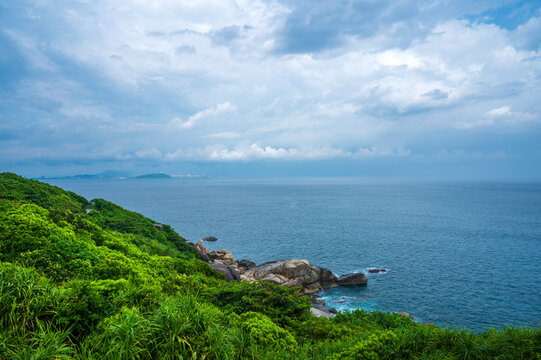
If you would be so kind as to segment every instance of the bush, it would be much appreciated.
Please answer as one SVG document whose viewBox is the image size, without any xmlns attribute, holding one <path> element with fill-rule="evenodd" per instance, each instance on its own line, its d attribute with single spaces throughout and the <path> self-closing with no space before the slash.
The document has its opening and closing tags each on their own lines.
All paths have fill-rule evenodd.
<svg viewBox="0 0 541 360">
<path fill-rule="evenodd" d="M 249 333 L 252 340 L 257 344 L 265 348 L 273 348 L 287 351 L 294 352 L 298 349 L 297 343 L 293 336 L 286 330 L 273 323 L 268 317 L 262 314 L 254 312 L 248 312 L 241 315 L 241 326 Z"/>
<path fill-rule="evenodd" d="M 321 317 L 313 317 L 312 319 L 299 323 L 295 326 L 297 337 L 303 340 L 303 341 L 312 343 L 320 341 L 323 339 L 330 340 L 337 340 L 347 338 L 352 336 L 356 333 L 352 328 L 342 324 L 338 324 L 332 319 Z"/>
<path fill-rule="evenodd" d="M 380 359 L 379 353 L 383 353 L 386 349 L 384 348 L 397 337 L 391 330 L 383 333 L 370 335 L 367 339 L 361 341 L 349 349 L 333 355 L 327 358 L 329 360 L 376 360 Z"/>
<path fill-rule="evenodd" d="M 108 358 L 115 359 L 152 359 L 151 352 L 148 345 L 151 340 L 151 324 L 149 320 L 145 318 L 137 308 L 122 308 L 120 312 L 110 317 L 104 319 L 98 326 L 97 333 L 90 337 L 88 344 L 94 351 Z"/>
<path fill-rule="evenodd" d="M 248 283 L 229 282 L 220 286 L 209 287 L 205 294 L 211 302 L 223 309 L 240 314 L 247 312 L 259 312 L 267 316 L 280 325 L 288 325 L 295 319 L 296 321 L 309 319 L 311 315 L 309 311 L 311 304 L 310 300 L 305 296 L 301 296 L 298 288 L 285 287 L 266 282 Z"/>
</svg>

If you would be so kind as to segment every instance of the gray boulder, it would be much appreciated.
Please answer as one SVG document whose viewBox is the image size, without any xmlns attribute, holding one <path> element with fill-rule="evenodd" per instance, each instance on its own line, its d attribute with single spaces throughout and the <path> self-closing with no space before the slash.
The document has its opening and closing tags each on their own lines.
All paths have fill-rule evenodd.
<svg viewBox="0 0 541 360">
<path fill-rule="evenodd" d="M 226 275 L 226 281 L 229 282 L 233 280 L 238 281 L 241 279 L 239 273 L 234 269 L 230 266 L 226 264 L 217 262 L 214 262 L 210 264 L 214 269 L 215 270 L 222 273 Z"/>
<path fill-rule="evenodd" d="M 338 277 L 337 284 L 340 286 L 347 286 L 362 285 L 366 285 L 367 283 L 367 278 L 365 274 L 363 273 L 355 273 L 351 274 L 348 274 L 344 275 L 339 278 Z"/>
<path fill-rule="evenodd" d="M 319 280 L 321 271 L 319 267 L 311 265 L 307 260 L 292 259 L 294 260 L 282 260 L 265 263 L 253 268 L 248 269 L 244 274 L 246 278 L 258 279 L 264 281 L 272 282 L 279 285 L 292 286 L 304 286 L 315 283 Z"/>
<path fill-rule="evenodd" d="M 246 269 L 252 268 L 257 266 L 256 265 L 254 262 L 247 260 L 241 260 L 238 262 L 238 266 Z"/>
<path fill-rule="evenodd" d="M 331 312 L 313 307 L 310 309 L 313 315 L 317 317 L 326 317 L 330 318 L 334 316 Z"/>
<path fill-rule="evenodd" d="M 321 272 L 320 275 L 320 282 L 322 287 L 325 288 L 330 288 L 336 286 L 337 278 L 330 270 L 323 268 L 320 267 Z"/>
<path fill-rule="evenodd" d="M 208 250 L 202 245 L 202 242 L 197 242 L 199 243 L 193 244 L 190 243 L 198 253 L 201 260 L 207 262 L 209 262 L 210 261 L 209 254 Z"/>
<path fill-rule="evenodd" d="M 296 259 L 290 260 L 281 260 L 263 263 L 258 266 L 247 268 L 241 277 L 247 281 L 253 281 L 258 280 L 270 282 L 280 285 L 289 286 L 300 286 L 305 294 L 314 294 L 325 288 L 329 288 L 342 285 L 366 285 L 367 279 L 363 273 L 350 274 L 337 278 L 330 270 L 310 264 L 307 260 Z M 241 266 L 239 261 L 239 267 Z"/>
</svg>

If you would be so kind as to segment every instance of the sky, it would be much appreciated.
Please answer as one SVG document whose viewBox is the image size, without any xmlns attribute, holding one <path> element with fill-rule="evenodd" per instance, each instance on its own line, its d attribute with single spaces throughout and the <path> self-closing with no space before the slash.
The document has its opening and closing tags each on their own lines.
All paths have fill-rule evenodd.
<svg viewBox="0 0 541 360">
<path fill-rule="evenodd" d="M 541 179 L 541 1 L 471 0 L 386 1 L 302 0 L 253 1 L 249 0 L 95 0 L 21 1 L 0 0 L 0 169 L 32 177 L 99 173 L 108 170 L 137 174 L 155 172 L 176 174 L 195 173 L 218 177 L 349 176 L 431 178 Z"/>
</svg>

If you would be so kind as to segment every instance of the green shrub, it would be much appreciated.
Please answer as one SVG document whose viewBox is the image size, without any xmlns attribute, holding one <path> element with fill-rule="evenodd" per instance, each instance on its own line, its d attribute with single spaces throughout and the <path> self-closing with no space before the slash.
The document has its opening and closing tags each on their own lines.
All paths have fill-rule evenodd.
<svg viewBox="0 0 541 360">
<path fill-rule="evenodd" d="M 162 225 L 163 230 L 159 230 L 154 226 L 156 222 L 140 214 L 126 210 L 117 205 L 102 199 L 93 199 L 90 203 L 93 210 L 89 214 L 89 219 L 101 227 L 125 233 L 140 235 L 146 238 L 156 240 L 165 243 L 169 243 L 185 254 L 194 259 L 199 257 L 197 251 L 187 244 L 184 239 L 177 234 L 169 225 Z"/>
<path fill-rule="evenodd" d="M 265 348 L 275 348 L 287 351 L 295 352 L 298 348 L 297 342 L 291 334 L 286 330 L 273 323 L 268 317 L 262 314 L 254 312 L 248 312 L 241 315 L 241 325 L 250 335 L 251 339 L 257 344 Z"/>
<path fill-rule="evenodd" d="M 122 308 L 120 312 L 101 321 L 97 328 L 97 333 L 88 338 L 89 347 L 106 358 L 113 359 L 152 359 L 151 352 L 148 346 L 151 340 L 151 324 L 149 320 L 145 318 L 138 308 Z"/>
<path fill-rule="evenodd" d="M 246 312 L 259 312 L 267 316 L 280 325 L 286 325 L 292 322 L 293 319 L 297 320 L 305 320 L 309 319 L 311 315 L 309 311 L 311 304 L 310 300 L 305 296 L 301 296 L 299 292 L 299 288 L 286 287 L 264 282 L 251 283 L 239 282 L 224 283 L 220 286 L 208 287 L 206 295 L 210 301 L 219 307 L 232 312 L 239 314 Z"/>
<path fill-rule="evenodd" d="M 297 337 L 304 341 L 313 343 L 324 340 L 337 340 L 347 338 L 355 334 L 353 328 L 335 322 L 334 319 L 330 319 L 322 317 L 312 317 L 310 320 L 298 323 L 295 327 Z"/>
<path fill-rule="evenodd" d="M 327 358 L 329 360 L 376 360 L 380 359 L 379 353 L 384 353 L 389 343 L 396 339 L 396 335 L 391 330 L 383 333 L 370 335 L 367 339 L 361 341 L 349 349 L 333 355 Z"/>
<path fill-rule="evenodd" d="M 409 327 L 418 325 L 409 318 L 393 313 L 377 312 L 379 311 L 370 312 L 361 309 L 357 309 L 352 311 L 343 311 L 335 316 L 335 321 L 338 323 L 367 327 L 390 329 Z"/>
<path fill-rule="evenodd" d="M 40 320 L 44 320 L 51 319 L 54 315 L 62 297 L 62 292 L 56 288 L 46 279 L 42 277 L 32 270 L 8 263 L 0 262 L 0 329 L 5 329 L 20 334 L 30 331 L 36 330 Z"/>
<path fill-rule="evenodd" d="M 69 210 L 74 213 L 83 212 L 84 208 L 89 204 L 85 198 L 72 192 L 66 191 L 60 188 L 34 180 L 24 178 L 12 173 L 0 173 L 0 199 L 13 200 L 35 204 L 46 209 L 59 209 L 63 211 Z"/>
</svg>

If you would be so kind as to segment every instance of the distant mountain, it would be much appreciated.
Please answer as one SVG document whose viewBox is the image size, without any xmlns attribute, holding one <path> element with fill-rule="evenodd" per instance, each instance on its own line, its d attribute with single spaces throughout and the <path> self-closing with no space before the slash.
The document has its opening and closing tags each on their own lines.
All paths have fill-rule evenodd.
<svg viewBox="0 0 541 360">
<path fill-rule="evenodd" d="M 137 176 L 134 178 L 141 179 L 159 179 L 172 178 L 172 176 L 168 174 L 160 173 L 150 173 L 152 174 L 148 174 Z"/>
<path fill-rule="evenodd" d="M 130 173 L 126 172 L 112 170 L 108 170 L 103 172 L 95 174 L 81 174 L 70 176 L 57 176 L 41 177 L 36 179 L 164 179 L 177 178 L 194 179 L 207 178 L 207 175 L 182 174 L 184 175 L 173 175 L 162 173 L 155 173 L 145 174 L 137 176 L 132 176 Z"/>
<path fill-rule="evenodd" d="M 127 172 L 112 170 L 108 170 L 95 174 L 79 174 L 71 176 L 58 176 L 40 177 L 40 179 L 111 179 L 128 178 L 131 174 Z"/>
</svg>

